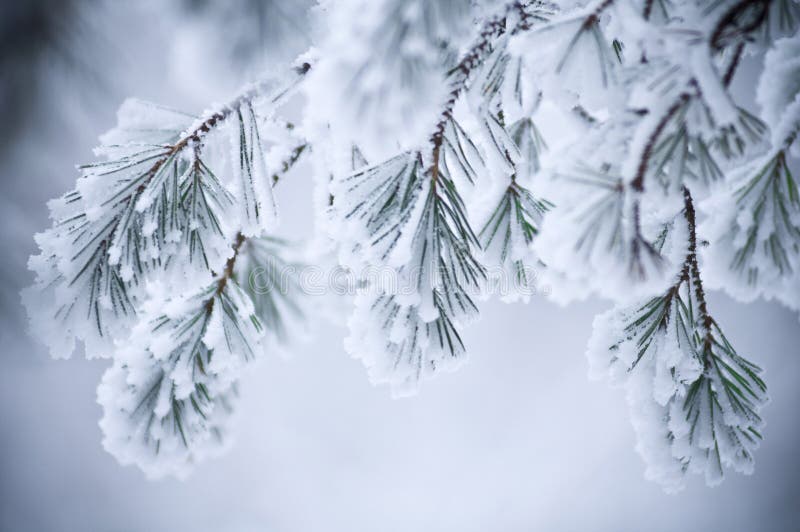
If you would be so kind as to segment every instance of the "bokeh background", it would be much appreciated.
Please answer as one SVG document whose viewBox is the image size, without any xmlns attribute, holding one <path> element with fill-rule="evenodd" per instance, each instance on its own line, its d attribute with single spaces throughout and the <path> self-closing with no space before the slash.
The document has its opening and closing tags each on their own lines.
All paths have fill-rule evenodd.
<svg viewBox="0 0 800 532">
<path fill-rule="evenodd" d="M 482 319 L 466 332 L 471 361 L 460 371 L 426 383 L 418 397 L 392 401 L 388 389 L 371 387 L 360 363 L 348 357 L 341 344 L 346 331 L 334 321 L 313 317 L 308 340 L 292 345 L 289 358 L 269 354 L 244 378 L 236 444 L 225 457 L 203 464 L 186 480 L 147 481 L 138 469 L 121 466 L 102 449 L 95 389 L 108 360 L 53 361 L 29 334 L 18 291 L 33 280 L 25 261 L 35 250 L 32 235 L 48 226 L 46 201 L 67 191 L 77 176 L 74 165 L 91 160 L 97 136 L 114 124 L 116 107 L 131 95 L 195 112 L 230 96 L 243 82 L 309 44 L 308 27 L 297 18 L 309 2 L 298 0 L 167 1 L 7 0 L 0 3 L 0 354 L 0 528 L 3 532 L 74 531 L 349 531 L 675 531 L 782 532 L 800 529 L 800 326 L 797 315 L 771 303 L 738 304 L 720 293 L 711 295 L 713 310 L 739 351 L 765 368 L 772 401 L 766 410 L 766 435 L 753 476 L 730 475 L 721 486 L 711 489 L 692 477 L 686 490 L 672 497 L 644 479 L 622 391 L 588 380 L 584 351 L 593 316 L 609 303 L 593 300 L 561 308 L 537 296 L 527 305 L 484 304 Z M 311 234 L 311 178 L 302 168 L 278 191 L 288 236 L 301 239 Z M 739 91 L 753 94 L 757 71 L 751 68 L 738 75 Z"/>
</svg>

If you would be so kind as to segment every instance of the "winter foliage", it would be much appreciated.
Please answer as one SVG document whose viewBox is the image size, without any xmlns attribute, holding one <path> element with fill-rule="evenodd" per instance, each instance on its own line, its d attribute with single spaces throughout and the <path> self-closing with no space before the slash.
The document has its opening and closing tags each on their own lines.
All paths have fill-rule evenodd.
<svg viewBox="0 0 800 532">
<path fill-rule="evenodd" d="M 389 384 L 393 395 L 413 395 L 425 380 L 464 364 L 468 351 L 462 335 L 487 296 L 524 301 L 541 292 L 560 304 L 594 295 L 612 300 L 613 308 L 597 317 L 587 352 L 591 375 L 624 387 L 647 476 L 673 492 L 683 487 L 686 473 L 702 473 L 710 485 L 721 481 L 726 470 L 751 473 L 763 423 L 760 410 L 768 400 L 760 368 L 735 350 L 708 308 L 706 289 L 719 288 L 744 301 L 763 296 L 800 309 L 800 198 L 796 178 L 800 116 L 800 5 L 794 0 L 602 0 L 598 1 L 484 0 L 326 0 L 290 13 L 312 36 L 313 46 L 286 68 L 268 68 L 268 75 L 226 103 L 195 116 L 131 99 L 121 105 L 116 128 L 102 136 L 96 162 L 82 167 L 74 189 L 50 204 L 53 226 L 35 237 L 42 252 L 29 260 L 36 282 L 23 295 L 34 333 L 47 343 L 54 357 L 69 357 L 80 341 L 87 356 L 112 359 L 98 390 L 105 447 L 123 463 L 134 463 L 150 476 L 181 475 L 227 446 L 239 379 L 247 364 L 293 337 L 304 286 L 284 275 L 297 265 L 290 244 L 274 237 L 279 218 L 277 185 L 306 157 L 314 179 L 317 230 L 314 257 L 331 257 L 357 280 L 345 347 L 364 364 L 372 382 Z M 739 100 L 732 89 L 744 62 L 755 57 L 762 66 L 754 103 Z M 293 35 L 259 46 L 282 48 Z"/>
<path fill-rule="evenodd" d="M 724 466 L 746 473 L 752 472 L 754 450 L 761 439 L 759 409 L 766 401 L 766 386 L 759 376 L 760 369 L 736 353 L 709 312 L 698 265 L 694 207 L 689 189 L 684 189 L 686 201 L 683 218 L 674 224 L 685 224 L 689 243 L 681 270 L 673 284 L 664 293 L 630 305 L 620 305 L 597 317 L 587 353 L 590 361 L 591 373 L 599 377 L 606 375 L 615 383 L 626 387 L 632 418 L 639 440 L 637 449 L 647 463 L 647 476 L 663 484 L 668 491 L 680 489 L 684 471 L 703 473 L 711 486 L 722 480 Z"/>
</svg>

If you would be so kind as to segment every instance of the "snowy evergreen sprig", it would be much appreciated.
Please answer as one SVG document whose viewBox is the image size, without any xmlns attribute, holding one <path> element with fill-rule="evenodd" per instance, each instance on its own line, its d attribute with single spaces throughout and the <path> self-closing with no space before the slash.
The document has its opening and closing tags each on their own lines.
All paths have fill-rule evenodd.
<svg viewBox="0 0 800 532">
<path fill-rule="evenodd" d="M 194 464 L 224 451 L 230 439 L 230 421 L 238 394 L 238 380 L 243 368 L 257 358 L 267 342 L 286 341 L 287 321 L 302 315 L 295 290 L 280 289 L 285 271 L 279 269 L 284 262 L 282 242 L 268 238 L 246 238 L 239 232 L 231 247 L 231 254 L 222 273 L 210 280 L 197 279 L 198 289 L 187 294 L 171 294 L 159 283 L 148 286 L 148 295 L 139 312 L 139 321 L 133 326 L 129 337 L 118 344 L 112 367 L 107 370 L 98 389 L 98 401 L 105 411 L 101 421 L 106 449 L 124 464 L 135 463 L 150 477 L 170 475 L 185 476 Z"/>
<path fill-rule="evenodd" d="M 53 332 L 51 350 L 55 356 L 70 356 L 77 337 L 85 343 L 87 356 L 108 356 L 112 340 L 122 335 L 135 318 L 137 304 L 149 275 L 169 270 L 179 277 L 191 276 L 193 272 L 222 268 L 231 234 L 239 231 L 254 237 L 273 222 L 275 214 L 270 182 L 264 178 L 266 170 L 255 105 L 271 108 L 279 104 L 297 80 L 288 83 L 269 81 L 248 89 L 230 103 L 200 119 L 131 99 L 120 108 L 118 128 L 105 135 L 96 153 L 107 160 L 83 166 L 75 190 L 50 203 L 54 227 L 36 237 L 42 252 L 31 260 L 31 267 L 37 274 L 36 288 L 25 293 L 26 303 L 36 327 Z M 234 207 L 242 210 L 241 219 L 232 219 L 226 214 Z M 217 176 L 219 172 L 229 173 L 223 181 Z"/>
<path fill-rule="evenodd" d="M 585 133 L 567 148 L 579 157 L 567 153 L 552 173 L 565 182 L 551 199 L 559 207 L 545 221 L 539 246 L 543 261 L 572 282 L 580 281 L 586 288 L 580 293 L 595 291 L 612 298 L 633 279 L 637 280 L 632 289 L 633 295 L 646 295 L 664 286 L 675 268 L 672 257 L 662 257 L 652 246 L 661 228 L 680 206 L 680 188 L 687 184 L 694 188 L 720 181 L 728 166 L 755 153 L 763 143 L 765 128 L 759 119 L 736 105 L 728 89 L 746 42 L 759 25 L 742 19 L 750 7 L 738 2 L 718 2 L 688 18 L 651 17 L 652 6 L 642 12 L 630 12 L 630 3 L 612 3 L 605 8 L 612 13 L 607 24 L 596 23 L 598 32 L 615 34 L 615 40 L 603 37 L 599 45 L 620 50 L 618 64 L 608 64 L 610 76 L 588 69 L 574 81 L 567 77 L 565 86 L 556 86 L 554 81 L 544 82 L 545 92 L 569 94 L 562 97 L 589 118 L 579 124 Z M 579 273 L 571 260 L 574 250 L 586 248 L 586 234 L 603 234 L 608 247 L 591 249 L 586 270 Z M 587 48 L 579 57 L 590 56 L 597 45 L 575 41 L 565 46 L 553 46 L 554 59 Z M 565 74 L 555 69 L 541 72 L 546 80 L 563 80 Z M 593 87 L 609 87 L 599 103 L 596 92 L 584 85 L 591 82 Z M 524 43 L 540 43 L 535 31 Z M 561 236 L 566 223 L 573 227 L 566 237 Z M 622 18 L 629 23 L 624 27 L 617 25 Z M 594 113 L 600 102 L 601 118 Z M 516 46 L 517 53 L 524 57 L 523 48 Z"/>
<path fill-rule="evenodd" d="M 609 376 L 615 383 L 625 387 L 638 439 L 637 449 L 647 463 L 647 476 L 660 483 L 670 492 L 683 488 L 685 472 L 704 473 L 709 484 L 721 482 L 724 467 L 747 473 L 752 472 L 754 450 L 760 442 L 762 421 L 758 411 L 766 401 L 766 386 L 760 376 L 761 369 L 737 354 L 709 312 L 697 259 L 696 216 L 690 191 L 684 187 L 685 205 L 684 212 L 688 244 L 687 254 L 677 281 L 661 295 L 632 306 L 620 306 L 596 317 L 593 335 L 587 351 L 593 375 L 597 377 Z"/>
<path fill-rule="evenodd" d="M 769 146 L 759 154 L 731 172 L 729 181 L 701 205 L 710 214 L 702 229 L 712 242 L 706 255 L 714 272 L 714 286 L 723 286 L 736 297 L 749 301 L 760 295 L 778 299 L 795 308 L 800 307 L 796 287 L 797 272 L 800 267 L 800 198 L 797 181 L 792 168 L 792 156 L 797 154 L 796 141 L 800 125 L 800 61 L 796 58 L 800 47 L 800 38 L 795 36 L 777 41 L 776 46 L 767 52 L 764 72 L 759 82 L 757 95 L 763 120 L 770 124 Z"/>
<path fill-rule="evenodd" d="M 129 339 L 118 339 L 112 367 L 108 369 L 98 389 L 98 402 L 105 408 L 101 424 L 106 449 L 124 464 L 135 463 L 150 477 L 170 475 L 185 476 L 196 463 L 224 451 L 229 440 L 230 420 L 238 393 L 237 382 L 244 366 L 255 359 L 269 342 L 286 342 L 287 321 L 302 317 L 296 280 L 285 277 L 284 243 L 269 237 L 247 237 L 239 231 L 229 249 L 231 254 L 219 276 L 210 270 L 197 276 L 187 294 L 171 295 L 159 281 L 148 285 L 138 316 L 139 321 L 131 327 Z M 271 186 L 296 163 L 305 148 L 302 144 L 294 149 L 272 176 Z M 292 282 L 292 291 L 283 285 Z"/>
<path fill-rule="evenodd" d="M 384 163 L 353 174 L 348 180 L 352 182 L 344 195 L 337 193 L 335 207 L 347 209 L 346 217 L 363 224 L 369 253 L 374 253 L 371 264 L 385 264 L 396 268 L 401 284 L 393 287 L 369 286 L 357 298 L 357 310 L 351 320 L 350 348 L 369 367 L 373 380 L 391 382 L 395 393 L 406 393 L 417 388 L 421 377 L 453 366 L 465 352 L 458 328 L 478 311 L 472 298 L 486 274 L 474 256 L 478 241 L 466 217 L 465 208 L 452 180 L 436 165 L 426 170 L 420 153 L 405 153 Z"/>
<path fill-rule="evenodd" d="M 780 290 L 783 281 L 791 278 L 800 264 L 800 198 L 797 182 L 788 164 L 786 151 L 780 150 L 757 159 L 743 169 L 742 176 L 750 179 L 741 183 L 726 200 L 733 200 L 734 206 L 720 205 L 728 216 L 735 215 L 735 219 L 727 221 L 725 233 L 718 234 L 712 252 L 720 252 L 724 249 L 728 257 L 728 268 L 735 283 L 730 290 L 750 299 L 761 289 L 774 296 L 775 290 Z"/>
<path fill-rule="evenodd" d="M 350 231 L 365 238 L 356 237 L 351 251 L 372 266 L 378 264 L 397 268 L 400 286 L 388 287 L 370 284 L 356 297 L 356 310 L 350 321 L 351 332 L 347 345 L 353 355 L 363 360 L 373 381 L 390 383 L 395 394 L 416 392 L 422 378 L 460 366 L 466 351 L 459 330 L 478 314 L 474 298 L 480 292 L 486 277 L 485 269 L 476 256 L 480 243 L 468 217 L 466 206 L 457 185 L 458 178 L 470 184 L 487 171 L 487 153 L 479 150 L 470 136 L 454 118 L 454 108 L 480 62 L 490 54 L 494 40 L 505 33 L 529 28 L 535 20 L 544 20 L 542 13 L 521 2 L 511 2 L 503 13 L 488 20 L 474 42 L 448 75 L 449 96 L 442 108 L 426 148 L 400 154 L 382 163 L 358 171 L 342 180 L 343 187 L 334 190 L 334 207 L 344 218 Z M 491 143 L 489 150 L 513 172 L 519 149 L 496 114 L 482 113 L 481 125 Z M 543 204 L 526 202 L 525 209 Z M 512 27 L 510 18 L 512 13 L 518 17 Z"/>
<path fill-rule="evenodd" d="M 248 255 L 250 264 L 266 257 L 260 235 L 274 224 L 275 209 L 271 187 L 294 166 L 306 149 L 305 143 L 286 147 L 288 154 L 276 163 L 267 161 L 265 132 L 286 125 L 268 123 L 273 112 L 309 67 L 299 66 L 292 80 L 264 82 L 248 89 L 227 105 L 198 119 L 139 101 L 126 101 L 119 113 L 119 127 L 105 135 L 97 152 L 108 160 L 84 167 L 75 190 L 53 204 L 54 228 L 37 237 L 43 253 L 30 261 L 38 276 L 37 285 L 24 294 L 34 327 L 57 330 L 51 349 L 56 356 L 69 356 L 76 338 L 84 341 L 88 356 L 114 356 L 97 394 L 104 409 L 103 427 L 106 448 L 123 463 L 135 463 L 149 475 L 185 474 L 192 464 L 220 450 L 225 441 L 239 374 L 244 364 L 258 355 L 267 337 L 280 338 L 286 317 L 277 312 L 296 307 L 289 294 L 283 294 L 280 304 L 267 294 L 241 288 L 235 278 L 234 263 L 239 254 Z M 269 336 L 262 325 L 263 319 L 272 328 Z"/>
<path fill-rule="evenodd" d="M 124 464 L 135 463 L 149 475 L 185 474 L 192 463 L 213 454 L 225 444 L 228 421 L 236 394 L 236 381 L 243 365 L 254 358 L 260 349 L 263 327 L 250 299 L 233 278 L 236 258 L 246 237 L 239 233 L 232 247 L 232 254 L 220 275 L 195 293 L 164 297 L 164 287 L 158 285 L 150 287 L 151 297 L 141 309 L 139 322 L 132 328 L 130 338 L 119 346 L 114 357 L 114 364 L 106 373 L 98 390 L 98 400 L 105 410 L 100 425 L 104 432 L 104 446 Z"/>
<path fill-rule="evenodd" d="M 543 217 L 552 206 L 548 200 L 536 198 L 527 188 L 520 185 L 513 175 L 511 181 L 501 198 L 497 206 L 492 212 L 479 234 L 481 246 L 485 255 L 494 255 L 494 261 L 503 268 L 504 276 L 502 280 L 510 281 L 515 286 L 499 287 L 506 300 L 512 300 L 520 297 L 525 301 L 536 291 L 537 271 L 539 264 L 535 257 L 531 256 L 531 246 L 539 230 Z"/>
</svg>

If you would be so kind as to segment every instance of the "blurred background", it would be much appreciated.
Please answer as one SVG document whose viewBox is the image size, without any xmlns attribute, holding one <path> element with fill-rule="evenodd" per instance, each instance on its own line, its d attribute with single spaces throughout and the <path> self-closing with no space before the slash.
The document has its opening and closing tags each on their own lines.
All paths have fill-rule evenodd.
<svg viewBox="0 0 800 532">
<path fill-rule="evenodd" d="M 754 476 L 730 475 L 720 487 L 708 489 L 700 478 L 691 478 L 686 491 L 672 497 L 645 479 L 622 391 L 588 380 L 584 351 L 594 315 L 609 304 L 594 300 L 562 308 L 536 297 L 527 305 L 484 304 L 481 321 L 467 330 L 470 361 L 462 370 L 426 383 L 418 397 L 392 401 L 387 388 L 372 388 L 360 363 L 343 351 L 344 327 L 314 318 L 309 339 L 291 346 L 289 357 L 267 356 L 244 378 L 235 445 L 225 457 L 201 465 L 187 480 L 147 481 L 138 469 L 121 466 L 102 449 L 95 389 L 108 360 L 50 360 L 44 348 L 29 336 L 18 290 L 33 281 L 25 262 L 35 250 L 33 234 L 48 226 L 46 201 L 69 190 L 77 176 L 74 165 L 91 160 L 97 136 L 114 125 L 116 108 L 129 95 L 197 113 L 233 94 L 240 85 L 309 46 L 309 27 L 303 15 L 309 0 L 157 1 L 28 0 L 0 2 L 0 240 L 0 346 L 0 530 L 5 532 L 70 531 L 460 531 L 791 531 L 800 523 L 800 356 L 800 326 L 797 315 L 771 303 L 739 304 L 720 294 L 712 294 L 713 310 L 738 351 L 765 368 L 772 401 L 764 413 L 768 423 Z M 301 239 L 311 234 L 311 178 L 303 167 L 278 190 L 288 236 Z M 744 70 L 737 80 L 742 92 L 752 94 L 756 73 Z"/>
</svg>

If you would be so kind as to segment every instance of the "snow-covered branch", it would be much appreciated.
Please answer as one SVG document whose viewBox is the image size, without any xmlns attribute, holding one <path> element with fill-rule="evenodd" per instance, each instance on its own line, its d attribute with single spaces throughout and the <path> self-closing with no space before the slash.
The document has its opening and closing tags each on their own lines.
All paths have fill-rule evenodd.
<svg viewBox="0 0 800 532">
<path fill-rule="evenodd" d="M 283 281 L 283 270 L 293 265 L 288 244 L 274 237 L 279 212 L 272 188 L 307 157 L 314 180 L 317 259 L 335 261 L 357 280 L 346 349 L 364 362 L 373 382 L 389 384 L 396 396 L 417 392 L 422 380 L 462 365 L 468 352 L 462 333 L 497 283 L 511 282 L 502 299 L 529 299 L 544 280 L 551 298 L 561 303 L 598 294 L 615 302 L 612 310 L 597 317 L 588 352 L 593 373 L 625 386 L 648 475 L 672 491 L 683 486 L 685 472 L 703 472 L 710 484 L 719 481 L 725 468 L 749 473 L 761 434 L 761 408 L 767 399 L 759 367 L 739 356 L 709 311 L 705 288 L 722 288 L 744 300 L 763 295 L 800 309 L 800 196 L 794 175 L 800 127 L 800 42 L 796 33 L 800 12 L 796 0 L 721 0 L 713 3 L 652 0 L 599 0 L 587 3 L 514 0 L 501 4 L 487 0 L 336 0 L 315 7 L 315 45 L 289 74 L 249 87 L 230 102 L 198 117 L 131 100 L 121 106 L 118 127 L 102 137 L 96 163 L 83 167 L 75 189 L 51 203 L 53 227 L 36 237 L 41 253 L 30 260 L 36 283 L 24 296 L 34 329 L 56 356 L 69 356 L 80 339 L 89 355 L 114 359 L 99 389 L 106 447 L 122 461 L 136 463 L 150 475 L 183 474 L 193 463 L 223 448 L 241 369 L 274 339 L 290 338 L 288 319 L 303 314 L 295 299 L 298 283 Z M 767 47 L 754 110 L 732 90 L 743 59 Z M 298 111 L 283 106 L 298 91 Z"/>
</svg>

